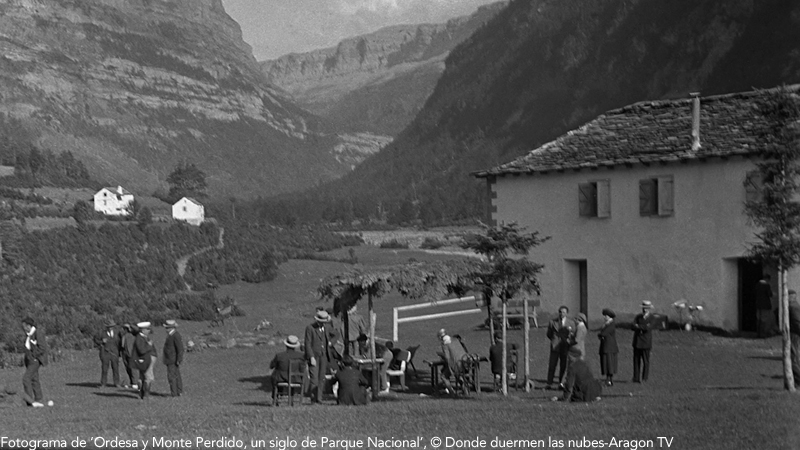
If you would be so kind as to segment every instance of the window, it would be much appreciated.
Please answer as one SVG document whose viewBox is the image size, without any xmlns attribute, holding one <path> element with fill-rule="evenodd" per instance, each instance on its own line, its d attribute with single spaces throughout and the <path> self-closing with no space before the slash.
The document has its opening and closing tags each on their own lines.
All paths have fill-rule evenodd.
<svg viewBox="0 0 800 450">
<path fill-rule="evenodd" d="M 592 217 L 605 218 L 610 217 L 610 180 L 600 180 L 592 182 L 579 184 L 579 215 L 582 217 Z"/>
<path fill-rule="evenodd" d="M 747 202 L 760 201 L 761 199 L 761 191 L 763 184 L 763 175 L 757 170 L 746 173 L 746 178 L 744 183 L 745 189 L 745 197 Z"/>
<path fill-rule="evenodd" d="M 654 178 L 640 180 L 639 187 L 640 216 L 672 216 L 674 211 L 673 188 L 673 176 L 661 176 Z"/>
<path fill-rule="evenodd" d="M 182 207 L 183 212 L 187 212 L 187 207 L 185 206 Z"/>
</svg>

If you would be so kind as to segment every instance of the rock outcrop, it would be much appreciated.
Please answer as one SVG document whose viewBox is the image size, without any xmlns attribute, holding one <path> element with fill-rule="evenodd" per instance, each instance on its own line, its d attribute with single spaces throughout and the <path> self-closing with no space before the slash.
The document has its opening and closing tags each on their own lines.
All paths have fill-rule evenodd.
<svg viewBox="0 0 800 450">
<path fill-rule="evenodd" d="M 269 81 L 292 95 L 299 104 L 311 111 L 324 117 L 345 130 L 395 135 L 412 120 L 432 91 L 444 69 L 444 60 L 450 51 L 506 6 L 507 2 L 500 2 L 481 7 L 472 15 L 453 19 L 443 24 L 401 25 L 387 27 L 370 34 L 342 40 L 337 46 L 301 54 L 289 54 L 275 60 L 262 62 L 261 66 Z"/>
<path fill-rule="evenodd" d="M 282 93 L 270 86 L 242 36 L 238 24 L 226 14 L 220 0 L 0 0 L 0 114 L 17 121 L 36 146 L 56 152 L 68 150 L 83 161 L 97 180 L 121 184 L 138 193 L 152 193 L 181 159 L 194 162 L 207 173 L 211 195 L 258 196 L 303 188 L 341 175 L 351 169 L 352 162 L 339 162 L 334 147 L 345 142 L 324 121 L 298 107 Z"/>
</svg>

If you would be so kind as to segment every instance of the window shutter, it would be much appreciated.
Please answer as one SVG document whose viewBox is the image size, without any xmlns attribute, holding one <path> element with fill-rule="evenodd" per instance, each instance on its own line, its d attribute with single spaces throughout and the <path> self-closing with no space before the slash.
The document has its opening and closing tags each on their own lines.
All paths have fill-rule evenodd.
<svg viewBox="0 0 800 450">
<path fill-rule="evenodd" d="M 655 180 L 649 179 L 640 180 L 639 187 L 640 215 L 643 216 L 648 216 L 654 214 L 656 209 L 655 207 L 656 191 Z"/>
<path fill-rule="evenodd" d="M 610 180 L 603 180 L 596 183 L 597 193 L 597 217 L 601 218 L 605 218 L 610 217 L 611 212 L 610 209 Z"/>
<path fill-rule="evenodd" d="M 672 176 L 658 177 L 657 185 L 658 213 L 659 216 L 669 216 L 673 215 L 674 209 L 674 185 Z"/>
<path fill-rule="evenodd" d="M 585 183 L 583 184 L 579 184 L 579 215 L 586 217 L 593 217 L 597 215 L 597 211 L 596 188 L 594 183 Z"/>
<path fill-rule="evenodd" d="M 758 171 L 751 171 L 746 174 L 745 184 L 746 200 L 748 202 L 761 201 L 761 189 L 763 185 L 763 179 L 761 173 Z"/>
</svg>

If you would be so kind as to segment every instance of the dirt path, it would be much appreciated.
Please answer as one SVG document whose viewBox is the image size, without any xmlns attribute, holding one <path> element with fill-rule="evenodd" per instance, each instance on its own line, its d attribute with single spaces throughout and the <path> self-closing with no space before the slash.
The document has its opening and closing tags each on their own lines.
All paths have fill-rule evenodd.
<svg viewBox="0 0 800 450">
<path fill-rule="evenodd" d="M 220 249 L 224 248 L 224 228 L 220 228 L 219 237 L 217 245 L 213 246 L 206 247 L 196 251 L 188 255 L 184 256 L 177 260 L 176 265 L 177 263 L 178 273 L 182 278 L 185 274 L 186 269 L 188 261 L 191 257 L 199 255 L 213 249 Z M 186 283 L 187 290 L 191 290 L 190 286 Z"/>
</svg>

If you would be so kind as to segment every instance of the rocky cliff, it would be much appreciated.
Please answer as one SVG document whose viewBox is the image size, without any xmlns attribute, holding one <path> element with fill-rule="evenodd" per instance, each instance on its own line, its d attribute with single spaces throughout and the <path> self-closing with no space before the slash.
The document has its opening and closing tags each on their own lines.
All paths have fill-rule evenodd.
<svg viewBox="0 0 800 450">
<path fill-rule="evenodd" d="M 443 24 L 404 25 L 387 27 L 370 34 L 343 40 L 337 46 L 301 54 L 290 54 L 275 60 L 262 62 L 261 66 L 269 81 L 292 95 L 300 105 L 347 130 L 375 132 L 381 134 L 395 135 L 410 122 L 429 96 L 444 69 L 444 59 L 455 46 L 462 42 L 507 5 L 506 1 L 480 7 L 473 15 L 453 19 Z"/>
<path fill-rule="evenodd" d="M 17 121 L 36 146 L 56 152 L 68 149 L 86 164 L 96 179 L 126 186 L 134 192 L 152 193 L 181 159 L 193 162 L 207 173 L 212 195 L 258 196 L 299 189 L 339 176 L 352 168 L 353 160 L 341 160 L 341 146 L 347 144 L 325 122 L 298 107 L 268 84 L 248 45 L 242 41 L 240 28 L 225 12 L 220 0 L 0 0 L 0 114 Z"/>
</svg>

